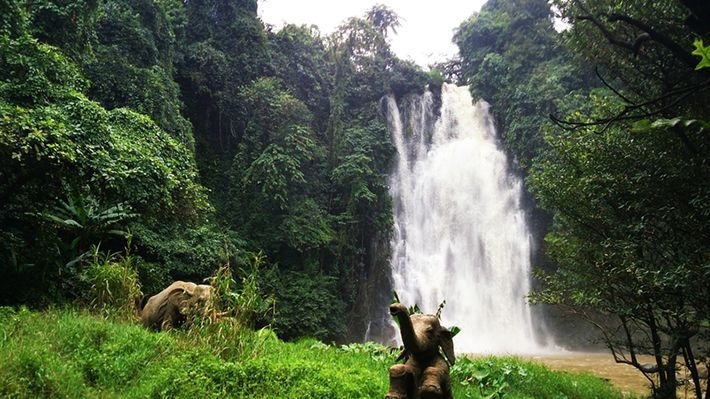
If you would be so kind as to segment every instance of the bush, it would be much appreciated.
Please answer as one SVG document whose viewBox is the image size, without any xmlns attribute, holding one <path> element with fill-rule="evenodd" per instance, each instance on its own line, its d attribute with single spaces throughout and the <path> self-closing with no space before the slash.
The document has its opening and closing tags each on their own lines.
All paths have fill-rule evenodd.
<svg viewBox="0 0 710 399">
<path fill-rule="evenodd" d="M 134 316 L 136 300 L 140 299 L 142 295 L 138 278 L 137 268 L 135 264 L 136 260 L 129 253 L 130 239 L 124 256 L 118 253 L 108 254 L 103 254 L 98 251 L 98 247 L 93 248 L 90 262 L 84 271 L 84 275 L 90 285 L 87 301 L 92 309 L 106 315 L 113 315 L 130 321 Z"/>
<path fill-rule="evenodd" d="M 279 277 L 279 281 L 273 289 L 276 302 L 276 315 L 271 324 L 281 339 L 291 340 L 306 336 L 326 341 L 331 341 L 343 336 L 345 332 L 344 317 L 345 305 L 337 291 L 337 283 L 336 278 L 318 274 L 313 275 L 294 272 L 287 272 Z"/>
<path fill-rule="evenodd" d="M 451 375 L 454 382 L 454 396 L 458 398 L 547 398 L 554 399 L 577 398 L 623 398 L 622 393 L 610 384 L 590 374 L 581 375 L 550 371 L 545 365 L 532 362 L 527 362 L 515 357 L 508 357 L 498 358 L 494 357 L 474 358 L 463 357 L 458 359 L 456 364 L 451 368 Z"/>
<path fill-rule="evenodd" d="M 211 298 L 205 309 L 188 316 L 188 336 L 194 344 L 210 348 L 212 353 L 223 358 L 241 358 L 254 356 L 260 352 L 265 342 L 277 337 L 271 330 L 264 329 L 254 333 L 254 327 L 264 319 L 268 313 L 273 313 L 273 298 L 265 296 L 258 285 L 259 269 L 265 259 L 262 253 L 243 255 L 244 267 L 241 271 L 241 281 L 238 286 L 233 277 L 231 268 L 228 264 L 218 269 L 209 279 L 213 288 Z"/>
<path fill-rule="evenodd" d="M 217 266 L 229 262 L 229 254 L 235 254 L 243 244 L 230 231 L 224 232 L 218 230 L 214 224 L 205 223 L 195 227 L 191 227 L 176 225 L 159 225 L 150 228 L 146 225 L 135 224 L 130 227 L 135 234 L 135 242 L 136 250 L 148 263 L 142 266 L 140 273 L 145 293 L 154 293 L 160 291 L 171 282 L 179 279 L 197 281 L 209 276 Z"/>
</svg>

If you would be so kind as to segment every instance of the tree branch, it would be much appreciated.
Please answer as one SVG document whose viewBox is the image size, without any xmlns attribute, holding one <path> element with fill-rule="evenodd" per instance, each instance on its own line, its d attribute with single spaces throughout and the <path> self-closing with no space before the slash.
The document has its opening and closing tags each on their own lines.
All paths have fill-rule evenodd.
<svg viewBox="0 0 710 399">
<path fill-rule="evenodd" d="M 631 51 L 634 49 L 633 43 L 619 39 L 610 32 L 599 19 L 594 16 L 590 14 L 591 15 L 580 15 L 573 18 L 576 20 L 586 20 L 592 22 L 602 33 L 605 37 L 610 43 L 620 47 L 625 48 Z"/>
<path fill-rule="evenodd" d="M 692 70 L 697 65 L 697 61 L 692 54 L 674 41 L 669 37 L 655 30 L 649 25 L 623 14 L 614 13 L 607 16 L 607 19 L 611 22 L 615 22 L 620 21 L 637 28 L 649 35 L 650 39 L 662 45 L 670 51 L 681 61 Z"/>
<path fill-rule="evenodd" d="M 603 77 L 599 71 L 598 67 L 595 67 L 595 74 L 600 80 L 604 85 L 606 87 L 609 89 L 620 98 L 629 104 L 634 105 L 635 103 L 622 94 L 622 93 L 608 83 Z"/>
<path fill-rule="evenodd" d="M 617 13 L 607 14 L 600 14 L 610 22 L 621 22 L 634 27 L 642 31 L 645 35 L 638 36 L 633 42 L 621 39 L 608 29 L 604 22 L 587 9 L 580 0 L 575 0 L 575 4 L 586 14 L 575 17 L 574 19 L 588 21 L 595 25 L 601 32 L 606 39 L 612 44 L 626 49 L 635 54 L 638 54 L 640 45 L 645 41 L 650 39 L 660 44 L 670 51 L 673 55 L 692 70 L 697 65 L 697 61 L 689 51 L 677 43 L 668 36 L 656 30 L 651 26 L 630 16 Z"/>
<path fill-rule="evenodd" d="M 610 117 L 593 120 L 588 122 L 565 120 L 559 118 L 552 114 L 548 117 L 557 125 L 566 130 L 575 130 L 579 128 L 593 126 L 603 126 L 602 132 L 606 131 L 610 125 L 616 122 L 638 120 L 647 118 L 661 114 L 671 109 L 693 94 L 697 93 L 710 86 L 710 79 L 698 85 L 679 88 L 665 93 L 663 95 L 641 103 L 635 104 L 629 101 L 625 97 L 620 96 L 625 102 L 630 103 L 623 110 Z M 668 99 L 672 99 L 667 104 L 658 108 L 648 111 L 642 111 L 656 104 L 663 102 Z M 612 89 L 615 94 L 619 95 L 616 91 Z"/>
</svg>

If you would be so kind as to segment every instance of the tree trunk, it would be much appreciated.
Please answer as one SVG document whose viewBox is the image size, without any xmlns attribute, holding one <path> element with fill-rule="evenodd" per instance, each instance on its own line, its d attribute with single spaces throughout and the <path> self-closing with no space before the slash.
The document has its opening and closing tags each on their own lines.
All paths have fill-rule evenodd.
<svg viewBox="0 0 710 399">
<path fill-rule="evenodd" d="M 675 366 L 675 356 L 669 356 L 668 363 L 664 365 L 662 347 L 662 341 L 660 337 L 656 320 L 650 305 L 647 305 L 646 309 L 647 315 L 647 319 L 652 341 L 654 355 L 658 369 L 659 383 L 659 387 L 654 390 L 654 399 L 677 399 L 676 389 Z"/>
<path fill-rule="evenodd" d="M 695 396 L 698 399 L 702 399 L 702 392 L 697 369 L 695 362 L 694 355 L 692 349 L 690 345 L 689 339 L 685 339 L 682 347 L 683 355 L 685 360 L 686 366 L 690 372 L 693 383 L 694 384 Z"/>
</svg>

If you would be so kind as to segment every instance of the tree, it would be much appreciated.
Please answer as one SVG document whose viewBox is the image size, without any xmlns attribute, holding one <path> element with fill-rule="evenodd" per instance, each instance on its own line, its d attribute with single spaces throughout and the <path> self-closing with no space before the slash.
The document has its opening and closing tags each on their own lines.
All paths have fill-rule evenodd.
<svg viewBox="0 0 710 399">
<path fill-rule="evenodd" d="M 409 90 L 416 92 L 423 91 L 428 77 L 414 65 L 403 63 L 394 56 L 382 29 L 375 26 L 370 17 L 376 17 L 377 9 L 373 9 L 363 18 L 349 18 L 329 39 L 330 55 L 335 70 L 328 125 L 328 174 L 329 213 L 333 216 L 336 241 L 333 249 L 332 268 L 339 278 L 339 288 L 347 307 L 348 330 L 355 339 L 361 339 L 367 328 L 365 320 L 369 320 L 387 304 L 379 301 L 378 292 L 387 291 L 389 244 L 389 237 L 392 226 L 392 207 L 386 181 L 391 159 L 395 151 L 378 105 L 382 96 L 395 91 L 400 96 Z M 389 15 L 389 23 L 394 23 L 394 15 Z M 411 72 L 406 82 L 401 78 Z"/>
<path fill-rule="evenodd" d="M 244 127 L 232 100 L 241 87 L 264 73 L 266 62 L 266 35 L 257 14 L 256 0 L 229 1 L 225 0 L 195 0 L 184 3 L 186 18 L 185 35 L 186 41 L 180 50 L 183 56 L 177 66 L 177 79 L 187 106 L 186 113 L 193 124 L 199 149 L 198 156 L 203 156 L 213 160 L 217 157 L 223 157 L 222 161 L 231 159 L 240 140 L 241 131 Z M 218 199 L 218 206 L 223 199 Z"/>
<path fill-rule="evenodd" d="M 45 300 L 47 295 L 68 296 L 78 277 L 74 261 L 81 251 L 101 241 L 107 250 L 122 250 L 125 243 L 108 241 L 104 233 L 118 222 L 130 222 L 131 230 L 140 231 L 135 240 L 141 248 L 135 253 L 149 260 L 158 260 L 145 251 L 147 233 L 166 226 L 183 233 L 207 225 L 212 210 L 203 187 L 196 182 L 197 172 L 192 152 L 146 116 L 125 108 L 107 110 L 85 96 L 89 82 L 74 61 L 65 56 L 62 49 L 41 42 L 29 34 L 30 21 L 22 21 L 16 25 L 27 29 L 16 37 L 0 36 L 0 176 L 0 194 L 3 205 L 0 216 L 4 292 L 6 301 Z M 204 268 L 206 263 L 218 262 L 218 256 L 213 256 L 210 260 L 193 267 Z M 171 242 L 174 237 L 163 234 L 161 242 Z"/>
<path fill-rule="evenodd" d="M 85 56 L 92 43 L 95 32 L 93 26 L 97 11 L 99 0 L 75 0 L 69 1 L 41 0 L 36 2 L 26 2 L 25 6 L 27 13 L 28 20 L 25 27 L 32 36 L 43 42 L 63 49 L 70 58 L 77 62 Z"/>
<path fill-rule="evenodd" d="M 284 90 L 278 80 L 271 78 L 261 78 L 244 88 L 237 99 L 247 125 L 242 142 L 233 162 L 230 188 L 233 200 L 230 205 L 233 225 L 258 248 L 263 249 L 284 266 L 293 266 L 295 259 L 277 256 L 288 248 L 303 253 L 326 246 L 333 237 L 324 212 L 307 184 L 310 179 L 319 177 L 314 166 L 319 164 L 319 154 L 314 135 L 311 129 L 311 115 L 303 103 Z M 304 224 L 295 224 L 298 219 Z M 310 214 L 302 213 L 310 210 Z"/>
<path fill-rule="evenodd" d="M 328 50 L 324 41 L 316 27 L 289 25 L 282 27 L 278 32 L 269 34 L 269 42 L 271 46 L 271 54 L 270 67 L 274 73 L 292 93 L 306 105 L 314 118 L 313 123 L 315 132 L 322 144 L 327 144 L 325 135 L 330 107 L 329 98 L 333 89 L 333 65 L 328 56 Z"/>
<path fill-rule="evenodd" d="M 310 274 L 291 272 L 285 272 L 280 279 L 269 281 L 267 284 L 274 293 L 276 304 L 275 308 L 276 317 L 273 323 L 273 327 L 283 339 L 293 340 L 303 336 L 313 337 L 325 341 L 331 341 L 339 339 L 346 333 L 342 315 L 346 312 L 342 297 L 339 294 L 336 278 L 318 273 Z"/>
<path fill-rule="evenodd" d="M 567 109 L 570 91 L 582 89 L 589 85 L 589 71 L 575 63 L 571 52 L 561 46 L 561 34 L 555 31 L 549 6 L 545 0 L 519 0 L 515 1 L 489 1 L 475 14 L 461 24 L 454 35 L 454 40 L 459 48 L 461 71 L 475 98 L 488 101 L 506 147 L 514 156 L 524 171 L 530 167 L 534 158 L 545 150 L 541 127 L 548 123 L 547 115 Z"/>
<path fill-rule="evenodd" d="M 38 1 L 8 0 L 0 18 L 0 156 L 0 255 L 3 287 L 14 288 L 9 300 L 22 303 L 24 293 L 36 294 L 36 301 L 46 301 L 46 291 L 63 297 L 78 280 L 81 262 L 71 262 L 87 248 L 100 243 L 104 250 L 123 250 L 124 243 L 107 232 L 130 229 L 132 257 L 138 261 L 141 282 L 148 292 L 173 279 L 199 280 L 246 248 L 264 251 L 276 267 L 275 287 L 291 287 L 286 280 L 298 274 L 300 286 L 326 301 L 318 307 L 333 314 L 318 336 L 342 340 L 348 318 L 353 325 L 368 317 L 362 310 L 375 290 L 373 281 L 386 281 L 391 206 L 386 181 L 393 149 L 378 103 L 383 95 L 391 92 L 398 96 L 423 89 L 428 77 L 415 64 L 397 60 L 386 39 L 399 26 L 396 14 L 384 7 L 375 7 L 363 18 L 353 18 L 335 35 L 325 38 L 315 28 L 288 26 L 278 32 L 265 30 L 257 15 L 257 0 L 99 0 Z M 290 337 L 313 331 L 310 325 L 284 320 Z M 306 315 L 293 312 L 294 320 Z"/>
<path fill-rule="evenodd" d="M 364 18 L 372 23 L 372 24 L 384 38 L 387 38 L 390 29 L 393 33 L 397 33 L 397 29 L 400 25 L 399 17 L 394 11 L 383 5 L 377 4 L 367 11 Z"/>
<path fill-rule="evenodd" d="M 175 31 L 167 12 L 165 3 L 144 0 L 128 1 L 114 1 L 106 0 L 99 4 L 94 30 L 95 39 L 93 45 L 92 53 L 81 58 L 82 73 L 93 83 L 88 92 L 89 97 L 99 102 L 107 109 L 126 107 L 150 116 L 154 122 L 188 147 L 194 150 L 194 139 L 190 123 L 181 113 L 182 105 L 179 88 L 173 79 L 174 67 L 174 56 L 178 49 Z"/>
<path fill-rule="evenodd" d="M 594 91 L 565 118 L 553 118 L 564 129 L 550 130 L 545 138 L 553 150 L 535 166 L 529 182 L 543 206 L 555 213 L 553 229 L 547 237 L 548 251 L 559 267 L 554 272 L 542 275 L 545 286 L 531 297 L 537 301 L 558 304 L 585 315 L 590 308 L 617 319 L 615 324 L 595 322 L 616 361 L 634 366 L 648 377 L 656 398 L 675 398 L 678 381 L 676 373 L 681 366 L 688 370 L 696 399 L 702 397 L 697 363 L 708 365 L 709 311 L 707 279 L 710 271 L 707 243 L 710 239 L 708 202 L 710 190 L 705 177 L 710 173 L 706 71 L 695 69 L 701 59 L 692 59 L 690 43 L 694 28 L 689 24 L 696 11 L 684 8 L 681 2 L 663 1 L 648 9 L 632 2 L 588 2 L 576 1 L 556 3 L 573 25 L 567 35 L 571 49 L 597 65 L 603 89 Z M 653 364 L 643 364 L 639 355 L 653 355 Z"/>
<path fill-rule="evenodd" d="M 659 397 L 675 397 L 677 358 L 689 370 L 697 387 L 699 383 L 695 361 L 707 362 L 709 353 L 700 342 L 710 339 L 707 279 L 710 275 L 707 244 L 710 239 L 710 214 L 708 206 L 710 188 L 702 178 L 710 173 L 710 165 L 706 156 L 691 152 L 669 132 L 670 126 L 659 123 L 650 127 L 639 127 L 635 130 L 613 127 L 600 134 L 590 129 L 547 136 L 555 154 L 535 167 L 531 177 L 532 186 L 543 206 L 555 213 L 554 229 L 546 238 L 548 252 L 558 264 L 557 271 L 543 277 L 544 288 L 532 297 L 543 302 L 563 305 L 581 314 L 587 309 L 618 317 L 618 325 L 595 324 L 604 332 L 604 340 L 618 362 L 631 364 L 645 374 Z M 688 138 L 706 154 L 710 145 L 706 125 L 698 124 L 687 129 Z M 656 359 L 652 368 L 645 364 L 638 357 L 649 353 Z M 652 377 L 656 372 L 659 378 L 658 386 Z"/>
<path fill-rule="evenodd" d="M 238 150 L 246 124 L 235 100 L 242 88 L 257 78 L 266 74 L 269 54 L 264 28 L 257 15 L 257 0 L 192 0 L 185 2 L 176 1 L 172 8 L 184 11 L 172 13 L 174 24 L 180 28 L 176 30 L 176 36 L 184 40 L 178 41 L 175 79 L 179 86 L 184 104 L 184 115 L 192 124 L 195 138 L 196 158 L 199 165 L 200 181 L 209 188 L 210 198 L 219 216 L 218 220 L 223 220 L 229 203 L 229 176 L 232 160 Z"/>
<path fill-rule="evenodd" d="M 709 112 L 704 95 L 699 95 L 707 86 L 708 71 L 693 72 L 699 60 L 692 55 L 692 44 L 696 35 L 693 31 L 689 9 L 680 2 L 669 0 L 655 3 L 654 7 L 646 8 L 631 2 L 588 2 L 576 1 L 558 3 L 563 17 L 567 18 L 573 24 L 568 36 L 568 43 L 572 50 L 592 60 L 596 66 L 602 83 L 618 94 L 626 104 L 616 113 L 601 117 L 591 123 L 612 123 L 618 120 L 636 120 L 683 115 L 693 118 L 705 115 Z M 567 127 L 577 126 L 572 119 L 561 124 Z"/>
</svg>

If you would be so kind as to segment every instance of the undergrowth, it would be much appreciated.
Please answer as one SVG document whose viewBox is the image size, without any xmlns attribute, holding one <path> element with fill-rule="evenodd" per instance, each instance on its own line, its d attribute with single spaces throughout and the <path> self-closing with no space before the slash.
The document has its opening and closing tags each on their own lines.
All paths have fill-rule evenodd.
<svg viewBox="0 0 710 399">
<path fill-rule="evenodd" d="M 506 398 L 533 399 L 539 398 L 560 399 L 585 398 L 622 398 L 621 392 L 592 374 L 574 374 L 563 372 L 553 372 L 543 364 L 523 360 L 515 357 L 497 357 L 465 358 L 458 359 L 451 371 L 451 375 L 454 382 L 454 396 L 461 399 L 466 398 L 480 399 Z"/>
<path fill-rule="evenodd" d="M 74 309 L 56 309 L 39 312 L 24 309 L 0 308 L 0 397 L 7 398 L 345 398 L 383 398 L 388 386 L 388 369 L 399 352 L 372 343 L 335 346 L 308 339 L 292 343 L 281 342 L 270 330 L 252 331 L 240 326 L 240 332 L 224 335 L 243 340 L 233 351 L 214 353 L 213 340 L 194 340 L 195 333 L 182 330 L 153 333 L 133 323 Z M 597 378 L 549 371 L 545 366 L 512 358 L 485 358 L 471 359 L 460 357 L 452 370 L 456 398 L 579 398 L 621 398 L 621 394 L 605 382 Z"/>
<path fill-rule="evenodd" d="M 242 337 L 256 343 L 259 352 L 245 350 L 226 358 L 215 355 L 208 343 L 202 344 L 183 330 L 154 333 L 130 323 L 118 321 L 109 322 L 95 315 L 71 309 L 62 309 L 37 312 L 21 309 L 0 308 L 0 397 L 7 398 L 225 398 L 361 398 L 380 397 L 386 390 L 386 366 L 383 361 L 368 355 L 349 353 L 333 346 L 323 346 L 313 339 L 293 343 L 282 343 L 270 330 L 242 331 Z"/>
<path fill-rule="evenodd" d="M 290 343 L 281 342 L 270 329 L 254 330 L 255 322 L 273 309 L 273 299 L 261 296 L 255 277 L 261 264 L 261 255 L 254 255 L 241 271 L 239 285 L 228 265 L 219 269 L 210 280 L 215 292 L 202 311 L 185 310 L 189 316 L 185 328 L 157 333 L 148 331 L 139 325 L 131 304 L 140 293 L 134 259 L 129 255 L 102 255 L 96 251 L 85 269 L 85 280 L 91 284 L 84 311 L 73 308 L 55 309 L 38 312 L 25 309 L 0 308 L 0 397 L 7 398 L 347 398 L 382 398 L 388 388 L 388 369 L 395 361 L 399 351 L 372 343 L 333 346 L 311 339 Z M 510 358 L 463 359 L 459 358 L 451 373 L 456 398 L 548 398 L 552 399 L 621 398 L 620 394 L 598 378 L 552 372 L 543 366 Z"/>
</svg>

